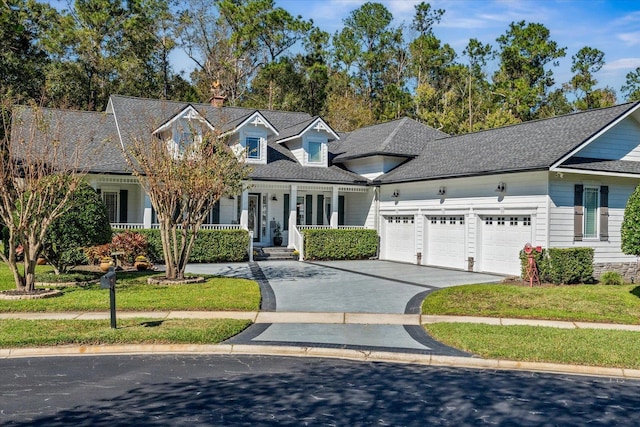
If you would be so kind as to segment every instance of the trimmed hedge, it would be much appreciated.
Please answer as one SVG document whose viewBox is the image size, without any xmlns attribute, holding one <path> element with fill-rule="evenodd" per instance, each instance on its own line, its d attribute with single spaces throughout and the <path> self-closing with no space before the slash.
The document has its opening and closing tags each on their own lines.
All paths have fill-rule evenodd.
<svg viewBox="0 0 640 427">
<path fill-rule="evenodd" d="M 308 230 L 303 230 L 304 242 L 304 258 L 311 260 L 343 260 L 366 259 L 376 255 L 378 247 L 378 238 L 376 230 L 362 229 L 349 230 L 337 229 L 312 229 Z"/>
<path fill-rule="evenodd" d="M 588 283 L 593 282 L 593 274 L 594 270 L 593 265 L 594 249 L 589 247 L 582 247 L 578 248 L 552 248 L 546 249 L 541 253 L 535 253 L 535 258 L 537 263 L 540 280 L 546 282 L 557 284 L 565 284 Z M 528 264 L 528 259 L 524 251 L 520 251 L 521 267 L 521 275 L 525 281 L 529 279 L 526 273 Z"/>
<path fill-rule="evenodd" d="M 249 243 L 249 233 L 245 230 L 200 230 L 189 259 L 189 262 L 199 263 L 220 262 L 232 262 L 247 260 L 247 251 Z M 148 246 L 148 251 L 147 255 L 152 262 L 164 262 L 161 239 L 159 230 L 155 229 L 145 229 L 143 230 L 135 230 L 147 238 Z"/>
</svg>

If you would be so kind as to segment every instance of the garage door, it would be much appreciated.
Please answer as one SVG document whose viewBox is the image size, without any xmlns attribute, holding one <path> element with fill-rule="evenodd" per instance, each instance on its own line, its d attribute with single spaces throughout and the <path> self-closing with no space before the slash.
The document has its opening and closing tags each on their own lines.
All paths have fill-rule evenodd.
<svg viewBox="0 0 640 427">
<path fill-rule="evenodd" d="M 415 238 L 415 222 L 413 216 L 385 216 L 385 239 L 384 243 L 385 253 L 385 259 L 390 260 L 413 263 L 416 263 Z"/>
<path fill-rule="evenodd" d="M 430 265 L 462 269 L 467 269 L 465 254 L 465 225 L 464 216 L 429 216 L 426 221 L 427 229 L 426 263 Z"/>
<path fill-rule="evenodd" d="M 526 243 L 532 241 L 532 229 L 530 216 L 485 216 L 481 218 L 482 222 L 481 229 L 481 256 L 480 263 L 482 271 L 493 272 L 514 275 L 520 275 L 520 268 L 519 253 Z"/>
</svg>

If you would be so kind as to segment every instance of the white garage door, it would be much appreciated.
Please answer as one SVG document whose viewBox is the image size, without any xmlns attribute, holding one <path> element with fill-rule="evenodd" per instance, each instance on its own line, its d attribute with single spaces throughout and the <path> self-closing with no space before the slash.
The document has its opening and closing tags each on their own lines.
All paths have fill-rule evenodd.
<svg viewBox="0 0 640 427">
<path fill-rule="evenodd" d="M 467 269 L 465 254 L 465 225 L 464 216 L 429 216 L 426 221 L 427 231 L 426 263 L 430 265 L 462 269 Z"/>
<path fill-rule="evenodd" d="M 415 238 L 415 222 L 413 216 L 385 216 L 385 239 L 384 243 L 385 251 L 385 259 L 390 260 L 413 263 L 416 263 Z"/>
<path fill-rule="evenodd" d="M 525 244 L 532 241 L 532 229 L 530 216 L 485 216 L 481 218 L 482 222 L 481 229 L 481 250 L 480 269 L 483 271 L 514 275 L 520 275 L 520 266 L 519 253 Z"/>
</svg>

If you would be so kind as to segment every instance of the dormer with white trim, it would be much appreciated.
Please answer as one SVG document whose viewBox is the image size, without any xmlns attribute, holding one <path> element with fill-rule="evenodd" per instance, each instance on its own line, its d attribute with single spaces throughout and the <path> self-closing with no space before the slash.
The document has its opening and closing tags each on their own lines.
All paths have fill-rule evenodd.
<svg viewBox="0 0 640 427">
<path fill-rule="evenodd" d="M 278 143 L 285 145 L 303 166 L 316 167 L 328 167 L 328 141 L 340 138 L 320 117 L 316 117 L 308 121 L 291 127 L 282 131 L 283 135 L 289 135 L 275 141 Z"/>
<path fill-rule="evenodd" d="M 203 135 L 214 130 L 214 128 L 193 106 L 189 105 L 153 132 L 158 137 L 166 142 L 168 150 L 176 156 L 182 155 L 190 144 L 201 144 Z"/>
<path fill-rule="evenodd" d="M 253 113 L 240 120 L 238 124 L 233 127 L 223 135 L 229 138 L 228 144 L 238 157 L 243 157 L 246 163 L 255 164 L 267 164 L 267 138 L 272 135 L 278 135 L 278 131 L 269 122 L 258 110 Z"/>
</svg>

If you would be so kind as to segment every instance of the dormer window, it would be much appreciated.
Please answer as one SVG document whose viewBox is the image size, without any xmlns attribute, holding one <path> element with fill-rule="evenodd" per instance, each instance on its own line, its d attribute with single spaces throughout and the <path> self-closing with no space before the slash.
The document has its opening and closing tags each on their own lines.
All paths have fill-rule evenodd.
<svg viewBox="0 0 640 427">
<path fill-rule="evenodd" d="M 322 163 L 322 143 L 317 141 L 308 141 L 308 163 Z"/>
<path fill-rule="evenodd" d="M 260 138 L 256 137 L 247 137 L 245 142 L 246 142 L 247 159 L 260 159 L 261 157 L 260 142 Z"/>
</svg>

